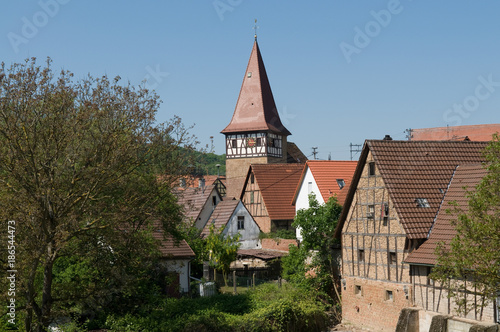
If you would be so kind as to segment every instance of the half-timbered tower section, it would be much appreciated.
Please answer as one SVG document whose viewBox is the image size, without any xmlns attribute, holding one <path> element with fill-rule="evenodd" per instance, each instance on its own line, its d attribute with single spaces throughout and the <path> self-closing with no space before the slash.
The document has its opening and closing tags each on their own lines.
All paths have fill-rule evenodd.
<svg viewBox="0 0 500 332">
<path fill-rule="evenodd" d="M 428 239 L 418 249 L 413 251 L 405 261 L 410 267 L 414 292 L 413 296 L 414 304 L 432 313 L 457 316 L 490 323 L 500 321 L 495 303 L 491 303 L 483 308 L 484 298 L 475 291 L 474 286 L 468 279 L 460 281 L 461 286 L 452 290 L 458 294 L 457 298 L 465 301 L 463 308 L 467 315 L 456 311 L 457 305 L 453 298 L 448 298 L 449 283 L 442 284 L 429 277 L 432 269 L 437 263 L 436 249 L 440 243 L 449 248 L 449 244 L 456 234 L 456 230 L 452 223 L 459 217 L 453 210 L 447 212 L 451 203 L 464 212 L 469 210 L 467 192 L 473 192 L 475 188 L 488 173 L 482 164 L 465 164 L 457 167 L 451 180 L 442 203 L 430 232 Z"/>
<path fill-rule="evenodd" d="M 291 134 L 281 122 L 275 103 L 257 41 L 255 40 L 243 81 L 237 103 L 230 124 L 222 131 L 226 139 L 226 161 L 227 197 L 239 197 L 250 164 L 287 163 L 287 137 Z"/>
<path fill-rule="evenodd" d="M 242 201 L 259 226 L 262 232 L 266 233 L 280 229 L 290 229 L 295 215 L 295 207 L 290 205 L 304 166 L 303 164 L 252 164 L 249 169 L 246 177 L 241 196 Z"/>
<path fill-rule="evenodd" d="M 409 253 L 420 246 L 426 239 L 456 166 L 463 162 L 478 162 L 482 160 L 481 152 L 487 144 L 478 142 L 394 141 L 390 138 L 385 140 L 372 140 L 366 141 L 349 190 L 336 234 L 342 240 L 342 309 L 344 321 L 381 330 L 394 331 L 401 309 L 413 305 L 414 295 L 409 265 L 404 263 Z"/>
</svg>

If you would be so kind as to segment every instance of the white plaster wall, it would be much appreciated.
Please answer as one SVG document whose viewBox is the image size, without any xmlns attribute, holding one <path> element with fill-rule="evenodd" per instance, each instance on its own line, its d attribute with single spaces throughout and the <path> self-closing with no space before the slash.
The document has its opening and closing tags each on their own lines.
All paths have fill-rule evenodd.
<svg viewBox="0 0 500 332">
<path fill-rule="evenodd" d="M 174 271 L 179 274 L 180 290 L 181 294 L 189 291 L 189 285 L 190 265 L 190 261 L 186 259 L 182 259 L 178 260 L 166 260 L 167 271 Z"/>
<path fill-rule="evenodd" d="M 221 201 L 220 197 L 217 192 L 215 188 L 214 188 L 211 193 L 204 205 L 198 218 L 195 223 L 195 227 L 201 230 L 204 228 L 210 217 L 216 206 L 215 207 L 212 203 L 212 197 L 215 196 L 217 204 Z"/>
<path fill-rule="evenodd" d="M 241 244 L 240 249 L 260 249 L 261 245 L 259 239 L 260 230 L 257 224 L 252 217 L 241 201 L 240 201 L 237 206 L 231 218 L 223 232 L 228 235 L 233 236 L 240 233 L 240 242 Z M 238 223 L 238 216 L 245 216 L 244 229 L 240 230 L 237 229 Z"/>
<path fill-rule="evenodd" d="M 320 204 L 324 204 L 324 201 L 313 175 L 308 166 L 306 172 L 300 187 L 295 204 L 296 213 L 301 209 L 309 209 L 309 199 L 308 197 L 310 193 L 314 193 L 316 196 L 316 198 Z M 302 241 L 301 230 L 300 228 L 296 228 L 296 236 L 299 241 Z M 312 182 L 311 191 L 309 193 L 309 182 Z"/>
</svg>

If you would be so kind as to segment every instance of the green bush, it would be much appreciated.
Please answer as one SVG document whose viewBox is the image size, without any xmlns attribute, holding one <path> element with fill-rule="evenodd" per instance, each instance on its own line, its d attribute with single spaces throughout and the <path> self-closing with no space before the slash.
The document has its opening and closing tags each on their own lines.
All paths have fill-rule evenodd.
<svg viewBox="0 0 500 332">
<path fill-rule="evenodd" d="M 257 287 L 243 295 L 236 295 L 222 294 L 211 297 L 191 299 L 186 298 L 178 299 L 166 299 L 162 305 L 146 314 L 141 315 L 109 316 L 105 327 L 113 331 L 146 331 L 150 332 L 177 331 L 183 332 L 192 331 L 253 331 L 257 332 L 278 331 L 324 331 L 328 325 L 327 307 L 319 300 L 317 294 L 312 290 L 307 293 L 303 290 L 285 283 L 281 288 L 274 284 L 267 283 Z"/>
<path fill-rule="evenodd" d="M 284 230 L 278 230 L 273 232 L 265 233 L 261 232 L 258 237 L 261 239 L 265 238 L 278 239 L 296 239 L 296 233 L 295 229 L 287 230 L 282 229 Z"/>
</svg>

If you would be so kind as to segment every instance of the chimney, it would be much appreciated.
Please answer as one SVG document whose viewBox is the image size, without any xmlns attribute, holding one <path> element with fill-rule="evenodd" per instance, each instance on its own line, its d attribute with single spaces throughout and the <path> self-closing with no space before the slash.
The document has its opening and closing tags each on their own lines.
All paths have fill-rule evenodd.
<svg viewBox="0 0 500 332">
<path fill-rule="evenodd" d="M 204 178 L 200 178 L 199 181 L 199 188 L 202 188 L 202 190 L 205 186 L 205 180 Z"/>
<path fill-rule="evenodd" d="M 180 186 L 181 188 L 185 188 L 186 186 L 186 179 L 184 178 L 180 178 Z"/>
<path fill-rule="evenodd" d="M 391 136 L 389 135 L 384 135 L 386 136 L 382 139 L 385 140 L 393 140 Z"/>
</svg>

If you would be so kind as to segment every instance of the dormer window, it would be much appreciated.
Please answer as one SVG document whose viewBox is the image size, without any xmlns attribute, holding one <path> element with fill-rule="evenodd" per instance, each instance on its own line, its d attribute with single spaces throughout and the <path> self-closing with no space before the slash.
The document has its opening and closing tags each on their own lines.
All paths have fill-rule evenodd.
<svg viewBox="0 0 500 332">
<path fill-rule="evenodd" d="M 417 208 L 418 207 L 429 208 L 430 206 L 427 199 L 425 198 L 416 198 L 415 200 Z"/>
<path fill-rule="evenodd" d="M 344 189 L 342 188 L 345 187 L 345 181 L 342 179 L 336 179 L 338 185 L 340 189 Z"/>
</svg>

